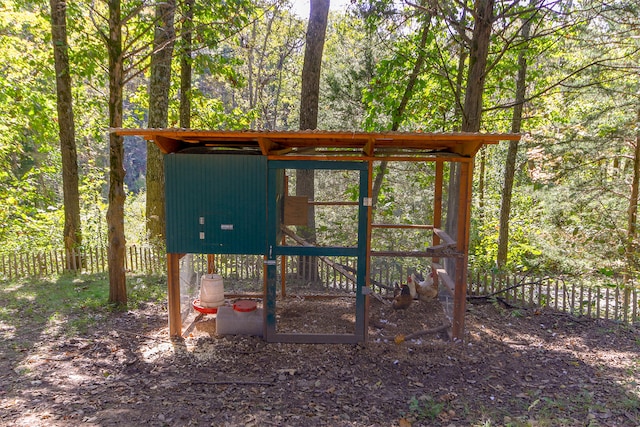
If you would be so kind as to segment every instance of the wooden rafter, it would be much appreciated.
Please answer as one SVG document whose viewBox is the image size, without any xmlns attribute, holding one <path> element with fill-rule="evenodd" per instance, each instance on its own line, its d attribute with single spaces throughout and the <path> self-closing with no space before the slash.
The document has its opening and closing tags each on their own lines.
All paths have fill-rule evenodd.
<svg viewBox="0 0 640 427">
<path fill-rule="evenodd" d="M 517 140 L 521 137 L 516 134 L 448 133 L 394 132 L 371 133 L 361 132 L 325 131 L 216 131 L 174 129 L 113 129 L 118 135 L 137 135 L 156 142 L 164 153 L 172 153 L 188 147 L 224 147 L 260 149 L 262 154 L 268 156 L 325 156 L 334 159 L 340 158 L 381 159 L 402 159 L 415 161 L 445 157 L 449 160 L 472 158 L 483 145 L 497 143 L 502 140 Z"/>
</svg>

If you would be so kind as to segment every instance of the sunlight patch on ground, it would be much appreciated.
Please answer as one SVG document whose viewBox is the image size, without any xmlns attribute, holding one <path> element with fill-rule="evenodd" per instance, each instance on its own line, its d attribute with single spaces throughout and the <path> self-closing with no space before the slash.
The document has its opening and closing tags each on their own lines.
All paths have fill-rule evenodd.
<svg viewBox="0 0 640 427">
<path fill-rule="evenodd" d="M 45 337 L 51 335 L 57 336 L 63 332 L 64 325 L 67 321 L 66 317 L 61 315 L 58 313 L 53 313 L 49 318 L 43 330 L 42 335 Z"/>
<path fill-rule="evenodd" d="M 5 292 L 14 292 L 19 290 L 24 286 L 27 284 L 20 282 L 13 282 L 6 283 L 5 281 L 2 291 Z"/>
<path fill-rule="evenodd" d="M 0 321 L 0 337 L 5 340 L 14 339 L 16 336 L 16 327 L 8 324 L 4 322 Z"/>
<path fill-rule="evenodd" d="M 165 356 L 168 354 L 174 354 L 174 348 L 172 343 L 168 342 L 151 342 L 149 346 L 141 349 L 141 353 L 144 361 L 147 363 L 152 363 Z"/>
</svg>

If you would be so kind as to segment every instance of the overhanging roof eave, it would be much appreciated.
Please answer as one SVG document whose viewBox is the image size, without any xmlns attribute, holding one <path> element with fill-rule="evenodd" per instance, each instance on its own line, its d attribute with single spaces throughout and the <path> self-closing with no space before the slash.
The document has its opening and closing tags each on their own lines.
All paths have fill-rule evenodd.
<svg viewBox="0 0 640 427">
<path fill-rule="evenodd" d="M 293 154 L 298 149 L 352 149 L 359 150 L 367 157 L 376 157 L 386 149 L 421 152 L 430 151 L 451 152 L 464 157 L 473 157 L 483 145 L 492 144 L 507 140 L 519 140 L 520 134 L 448 133 L 397 132 L 381 132 L 377 133 L 342 131 L 221 131 L 178 129 L 112 129 L 111 131 L 123 136 L 136 135 L 155 142 L 164 153 L 176 152 L 188 147 L 201 146 L 231 146 L 241 148 L 259 148 L 263 155 L 286 152 Z"/>
</svg>

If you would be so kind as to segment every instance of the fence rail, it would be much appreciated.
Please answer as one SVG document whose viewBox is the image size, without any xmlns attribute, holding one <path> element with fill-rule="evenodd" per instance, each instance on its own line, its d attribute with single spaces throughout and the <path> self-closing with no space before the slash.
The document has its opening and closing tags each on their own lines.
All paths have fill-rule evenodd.
<svg viewBox="0 0 640 427">
<path fill-rule="evenodd" d="M 11 279 L 42 277 L 60 274 L 65 272 L 76 273 L 99 273 L 108 271 L 107 249 L 102 246 L 73 251 L 67 255 L 64 250 L 50 250 L 46 251 L 13 253 L 0 255 L 0 279 Z M 166 258 L 163 253 L 152 247 L 131 245 L 125 249 L 125 268 L 127 272 L 144 273 L 161 273 L 166 271 Z"/>
<path fill-rule="evenodd" d="M 470 273 L 468 284 L 469 298 L 493 298 L 507 305 L 519 308 L 550 308 L 576 315 L 634 323 L 640 322 L 639 290 L 635 288 L 627 290 L 614 286 L 592 285 L 573 278 L 569 281 L 551 277 L 537 278 L 481 272 Z M 85 249 L 66 255 L 63 250 L 15 253 L 0 255 L 0 279 L 38 278 L 61 274 L 65 272 L 97 274 L 108 270 L 107 250 L 103 246 Z M 218 255 L 216 263 L 217 271 L 227 279 L 248 280 L 257 284 L 262 284 L 262 256 L 248 255 Z M 139 246 L 133 245 L 126 248 L 125 267 L 129 273 L 166 274 L 166 255 L 152 246 Z M 314 281 L 321 283 L 327 290 L 349 292 L 356 291 L 352 278 L 356 276 L 356 259 L 341 258 L 331 261 L 340 266 L 342 271 L 353 271 L 352 275 L 346 276 L 326 262 L 319 262 Z M 411 271 L 402 267 L 384 264 L 372 266 L 373 291 L 387 294 L 392 279 L 401 281 Z M 286 277 L 299 275 L 296 257 L 288 257 L 285 267 Z M 199 265 L 195 269 L 207 272 L 206 256 L 196 256 L 194 262 Z"/>
<path fill-rule="evenodd" d="M 569 281 L 553 277 L 536 278 L 529 276 L 505 275 L 482 272 L 476 272 L 471 274 L 468 285 L 468 295 L 472 298 L 494 298 L 504 304 L 516 308 L 549 308 L 579 316 L 613 320 L 629 323 L 640 323 L 639 291 L 637 288 L 624 289 L 618 286 L 594 285 L 585 283 L 578 278 L 574 278 Z"/>
</svg>

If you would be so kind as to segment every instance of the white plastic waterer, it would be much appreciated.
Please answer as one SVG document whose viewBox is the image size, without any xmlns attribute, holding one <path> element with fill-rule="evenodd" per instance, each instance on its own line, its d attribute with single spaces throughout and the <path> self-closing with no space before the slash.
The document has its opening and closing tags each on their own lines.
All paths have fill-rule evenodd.
<svg viewBox="0 0 640 427">
<path fill-rule="evenodd" d="M 223 305 L 225 301 L 224 296 L 224 289 L 222 276 L 218 274 L 207 274 L 202 276 L 201 281 L 199 300 L 200 306 L 208 308 L 215 308 Z"/>
<path fill-rule="evenodd" d="M 216 320 L 216 335 L 244 335 L 263 336 L 263 312 L 262 308 L 257 308 L 255 301 L 245 300 L 239 300 L 232 307 L 226 306 L 219 307 Z"/>
</svg>

